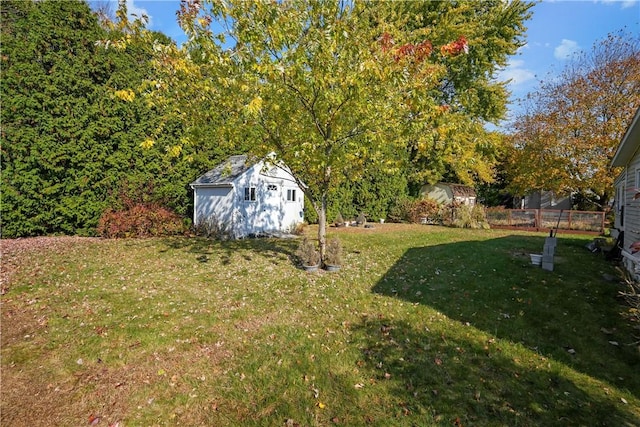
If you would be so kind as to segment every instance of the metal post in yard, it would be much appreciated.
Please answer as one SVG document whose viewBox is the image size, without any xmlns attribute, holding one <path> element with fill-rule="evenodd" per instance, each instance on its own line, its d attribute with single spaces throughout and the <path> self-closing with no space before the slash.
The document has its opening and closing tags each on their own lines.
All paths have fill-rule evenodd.
<svg viewBox="0 0 640 427">
<path fill-rule="evenodd" d="M 563 209 L 561 209 L 559 214 L 558 219 L 556 226 L 554 237 L 558 236 L 557 235 L 558 230 L 562 215 L 563 211 Z"/>
</svg>

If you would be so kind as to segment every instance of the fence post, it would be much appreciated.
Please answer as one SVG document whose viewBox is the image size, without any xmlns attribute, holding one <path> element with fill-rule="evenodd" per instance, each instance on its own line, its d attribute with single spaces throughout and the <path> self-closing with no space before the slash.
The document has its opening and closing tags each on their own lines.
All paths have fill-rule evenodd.
<svg viewBox="0 0 640 427">
<path fill-rule="evenodd" d="M 572 210 L 569 210 L 568 215 L 568 229 L 571 230 L 572 230 L 571 224 L 572 216 Z"/>
</svg>

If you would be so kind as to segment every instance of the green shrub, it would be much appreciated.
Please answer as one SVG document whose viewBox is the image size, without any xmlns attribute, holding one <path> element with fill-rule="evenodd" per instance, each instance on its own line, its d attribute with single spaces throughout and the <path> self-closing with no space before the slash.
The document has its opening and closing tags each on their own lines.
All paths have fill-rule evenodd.
<svg viewBox="0 0 640 427">
<path fill-rule="evenodd" d="M 414 202 L 414 200 L 407 197 L 402 197 L 397 199 L 390 209 L 386 219 L 390 222 L 394 222 L 398 223 L 403 222 L 408 222 L 409 220 L 408 214 Z"/>
</svg>

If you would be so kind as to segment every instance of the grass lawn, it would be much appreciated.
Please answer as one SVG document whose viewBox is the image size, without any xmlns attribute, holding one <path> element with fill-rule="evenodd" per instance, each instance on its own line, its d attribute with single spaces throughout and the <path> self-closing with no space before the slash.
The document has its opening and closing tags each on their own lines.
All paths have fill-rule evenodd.
<svg viewBox="0 0 640 427">
<path fill-rule="evenodd" d="M 551 273 L 530 265 L 528 253 L 541 252 L 545 235 L 504 231 L 475 231 L 426 226 L 383 224 L 372 230 L 330 229 L 343 240 L 345 264 L 339 273 L 306 273 L 292 263 L 297 241 L 266 239 L 220 242 L 194 238 L 135 240 L 74 239 L 2 241 L 3 278 L 8 289 L 2 297 L 1 336 L 1 426 L 163 425 L 216 426 L 412 425 L 473 426 L 640 425 L 640 352 L 631 343 L 633 332 L 620 316 L 619 284 L 602 278 L 615 273 L 612 266 L 583 247 L 592 237 L 559 234 L 555 270 Z"/>
</svg>

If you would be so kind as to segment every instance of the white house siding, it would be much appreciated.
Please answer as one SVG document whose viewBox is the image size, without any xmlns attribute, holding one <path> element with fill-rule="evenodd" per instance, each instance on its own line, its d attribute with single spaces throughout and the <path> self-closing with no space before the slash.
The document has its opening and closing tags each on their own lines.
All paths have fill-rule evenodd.
<svg viewBox="0 0 640 427">
<path fill-rule="evenodd" d="M 640 253 L 631 254 L 630 245 L 640 240 L 640 198 L 636 199 L 635 195 L 640 191 L 640 108 L 638 108 L 611 162 L 611 167 L 623 167 L 623 173 L 616 181 L 617 196 L 622 199 L 623 212 L 615 211 L 621 218 L 616 218 L 616 224 L 621 225 L 624 231 L 624 238 L 622 254 L 625 267 L 631 272 L 635 273 L 636 279 L 640 279 Z M 619 192 L 623 193 L 621 198 Z"/>
<path fill-rule="evenodd" d="M 616 226 L 621 221 L 624 221 L 620 229 L 624 231 L 623 248 L 623 262 L 627 270 L 634 273 L 636 278 L 640 278 L 640 253 L 631 254 L 630 246 L 635 242 L 640 241 L 640 199 L 633 199 L 640 186 L 638 175 L 640 171 L 640 156 L 636 155 L 631 161 L 623 174 L 622 187 L 624 212 L 622 216 L 616 215 Z"/>
<path fill-rule="evenodd" d="M 631 244 L 640 240 L 640 199 L 634 199 L 635 194 L 640 190 L 640 183 L 640 155 L 636 154 L 630 162 L 626 170 L 625 188 L 624 195 L 625 199 L 624 210 L 624 248 L 628 249 Z"/>
</svg>

